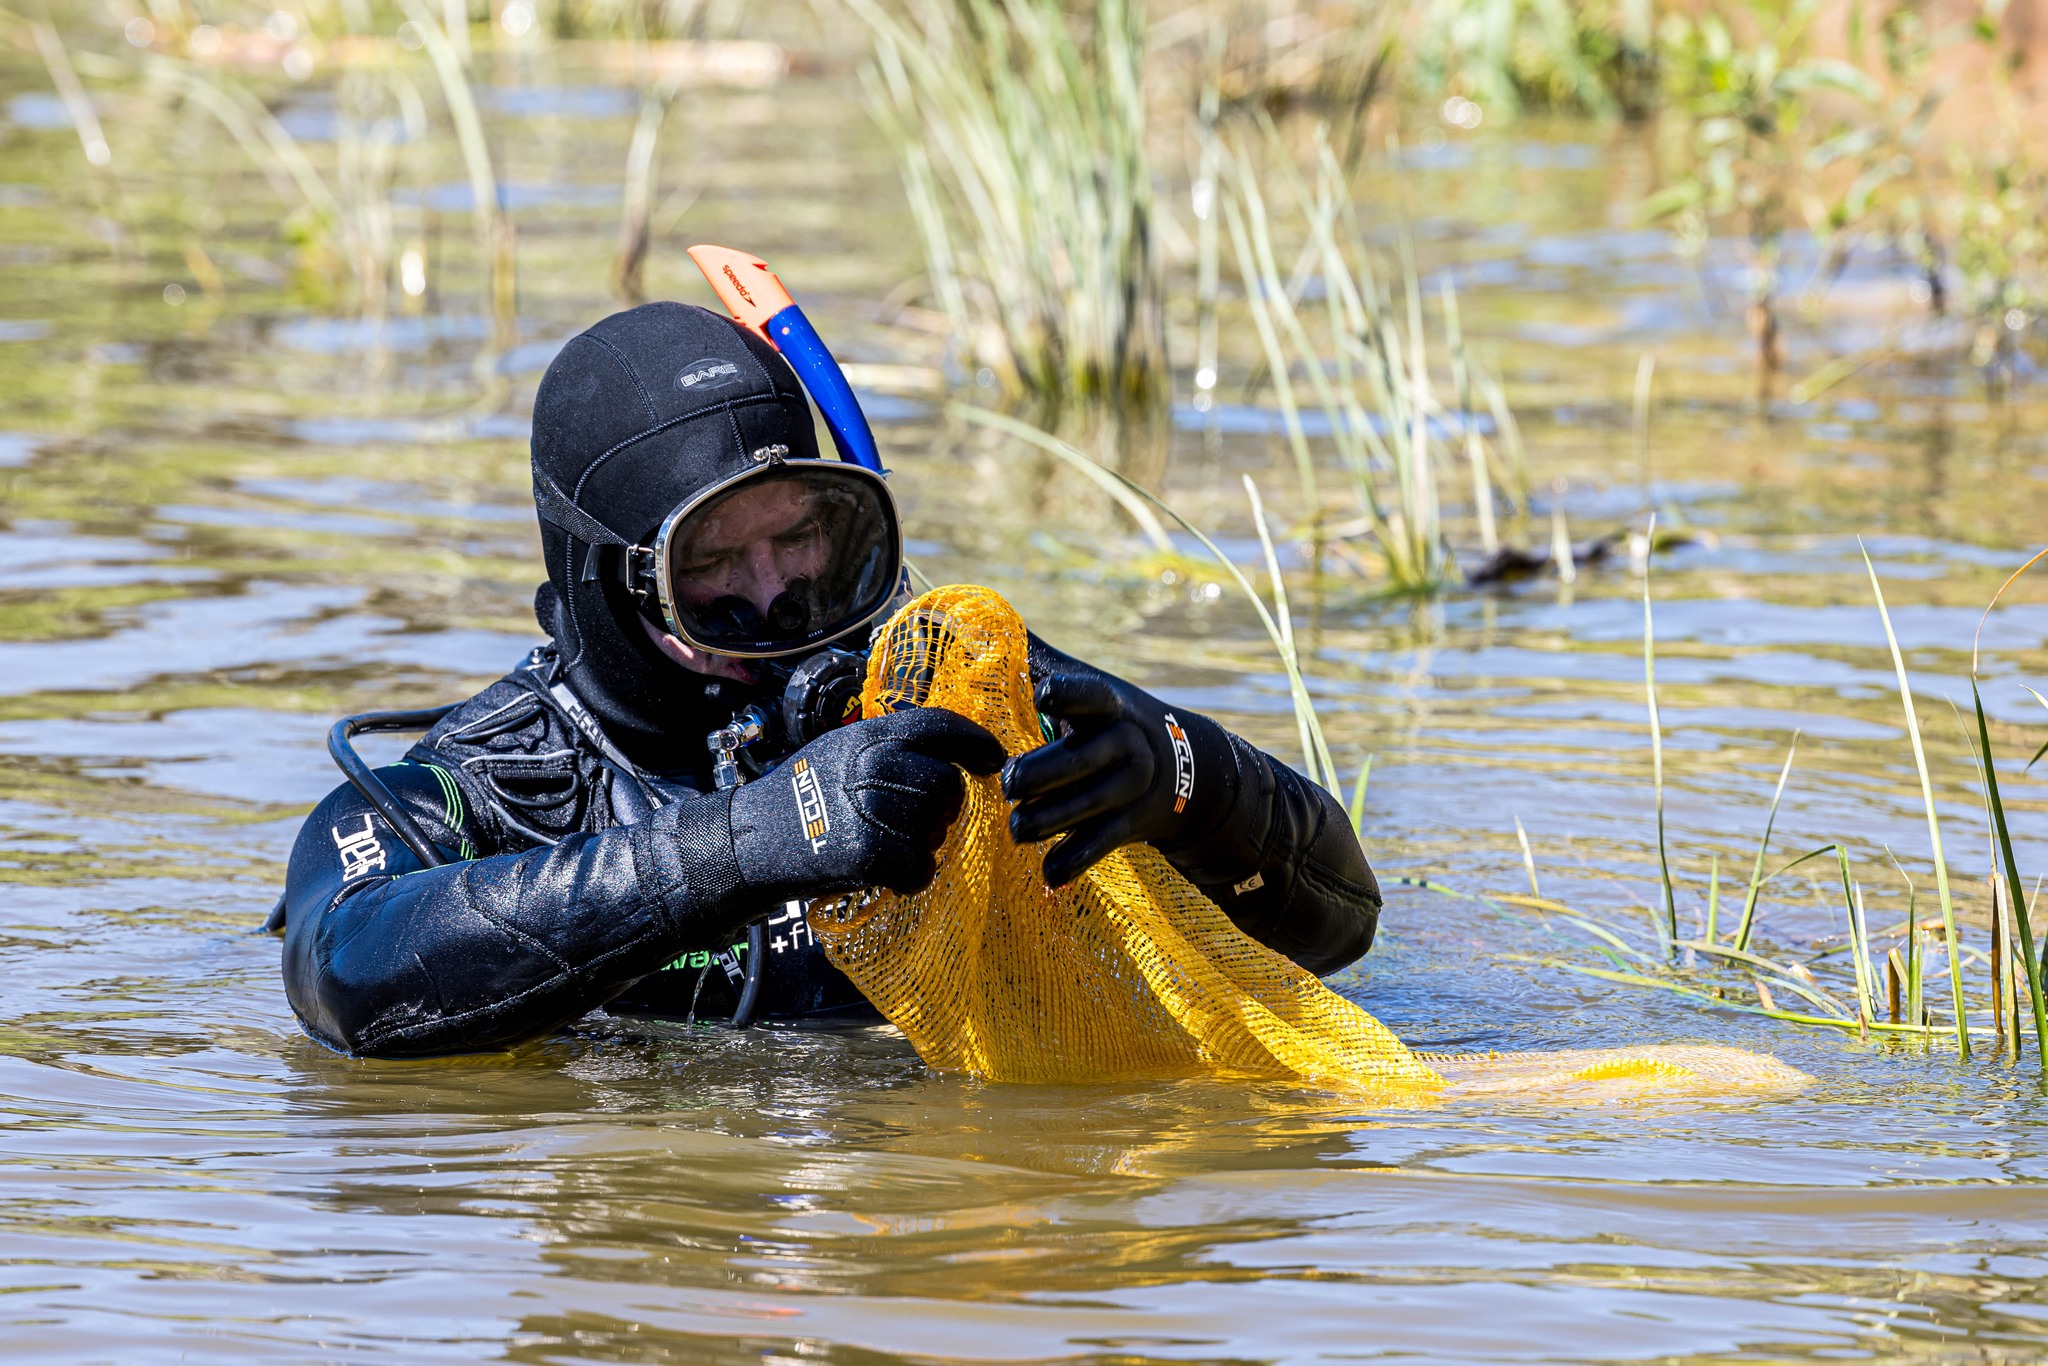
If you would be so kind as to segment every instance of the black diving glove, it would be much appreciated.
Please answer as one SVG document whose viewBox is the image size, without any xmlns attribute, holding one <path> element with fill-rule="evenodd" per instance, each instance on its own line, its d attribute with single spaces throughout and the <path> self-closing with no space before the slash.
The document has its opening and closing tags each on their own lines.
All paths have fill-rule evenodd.
<svg viewBox="0 0 2048 1366">
<path fill-rule="evenodd" d="M 878 886 L 908 894 L 928 886 L 936 873 L 936 853 L 963 805 L 964 789 L 959 769 L 983 775 L 996 773 L 1006 756 L 1000 742 L 982 727 L 952 712 L 927 707 L 864 720 L 819 736 L 769 773 L 735 791 L 732 804 L 732 845 L 744 883 L 765 900 L 781 901 Z"/>
<path fill-rule="evenodd" d="M 1047 650 L 1054 657 L 1034 696 L 1039 711 L 1059 724 L 1060 739 L 1012 759 L 1003 772 L 1003 795 L 1017 805 L 1010 818 L 1011 837 L 1020 844 L 1065 836 L 1045 857 L 1044 876 L 1051 886 L 1066 884 L 1120 846 L 1142 841 L 1170 854 L 1208 837 L 1231 811 L 1236 799 L 1237 766 L 1228 733 L 1208 718 L 1166 705 L 1143 690 L 1088 665 Z"/>
</svg>

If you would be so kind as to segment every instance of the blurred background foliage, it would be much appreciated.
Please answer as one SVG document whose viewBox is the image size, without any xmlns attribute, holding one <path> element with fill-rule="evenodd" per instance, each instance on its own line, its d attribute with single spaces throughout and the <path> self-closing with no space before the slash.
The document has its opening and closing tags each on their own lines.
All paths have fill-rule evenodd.
<svg viewBox="0 0 2048 1366">
<path fill-rule="evenodd" d="M 1301 484 L 1296 525 L 1345 528 L 1330 543 L 1397 588 L 1445 581 L 1442 481 L 1472 490 L 1471 535 L 1490 556 L 1501 549 L 1500 519 L 1527 520 L 1528 492 L 1509 395 L 1466 343 L 1453 292 L 1417 271 L 1401 168 L 1488 124 L 1565 119 L 1634 130 L 1653 154 L 1634 217 L 1664 228 L 1690 257 L 1734 253 L 1758 400 L 1782 389 L 1788 317 L 1818 315 L 1851 261 L 1873 262 L 1905 281 L 1916 311 L 1796 376 L 1794 398 L 1810 396 L 1901 349 L 1943 351 L 1978 369 L 1994 394 L 2032 373 L 2048 301 L 2048 122 L 2042 98 L 2048 4 L 1999 0 L 1237 0 L 815 0 L 798 12 L 818 41 L 792 46 L 789 15 L 713 0 L 81 0 L 53 11 L 0 10 L 0 29 L 41 72 L 101 211 L 93 229 L 109 254 L 143 272 L 167 258 L 181 266 L 165 300 L 218 312 L 232 276 L 269 279 L 305 307 L 357 319 L 485 328 L 467 410 L 493 414 L 515 400 L 501 358 L 520 343 L 521 297 L 562 293 L 636 303 L 649 295 L 649 261 L 729 224 L 748 191 L 728 180 L 726 213 L 704 219 L 698 130 L 674 114 L 703 86 L 771 91 L 796 61 L 837 52 L 858 71 L 870 117 L 893 154 L 923 265 L 884 301 L 912 385 L 960 389 L 1059 432 L 1140 482 L 1157 483 L 1165 441 L 1145 436 L 1176 403 L 1211 414 L 1223 388 L 1277 413 Z M 517 184 L 519 87 L 499 74 L 550 65 L 596 76 L 547 98 L 622 101 L 632 130 L 614 173 L 579 191 L 617 206 L 611 241 L 554 232 L 542 248 L 521 248 L 521 222 L 552 221 L 564 207 Z M 1347 475 L 1317 480 L 1309 444 L 1330 439 Z"/>
<path fill-rule="evenodd" d="M 965 374 L 989 367 L 1005 390 L 1120 404 L 1158 402 L 1167 392 L 1161 299 L 1207 205 L 1198 192 L 1187 224 L 1160 191 L 1202 176 L 1203 132 L 1302 115 L 1325 126 L 1346 164 L 1420 126 L 1425 137 L 1538 112 L 1654 125 L 1663 174 L 1642 210 L 1695 245 L 1721 234 L 1747 245 L 1755 264 L 1750 323 L 1761 370 L 1776 368 L 1781 245 L 1788 231 L 1822 238 L 1834 270 L 1852 250 L 1890 251 L 1916 264 L 1930 309 L 1970 319 L 1975 363 L 2006 370 L 2043 307 L 2042 5 L 2011 11 L 2004 0 L 1445 0 L 1407 6 L 1364 0 L 1183 4 L 1126 0 L 814 0 L 819 25 L 855 21 L 869 39 L 868 104 L 895 147 L 930 269 L 927 299 L 945 319 Z M 264 0 L 94 0 L 61 14 L 0 11 L 13 42 L 42 62 L 116 222 L 155 216 L 161 178 L 135 176 L 208 139 L 232 142 L 269 186 L 304 289 L 337 307 L 377 315 L 427 293 L 423 214 L 395 189 L 459 168 L 494 314 L 514 308 L 517 224 L 477 91 L 477 63 L 572 47 L 635 89 L 640 113 L 622 173 L 621 222 L 609 279 L 620 298 L 638 298 L 652 228 L 673 229 L 682 202 L 658 194 L 664 125 L 679 90 L 697 82 L 772 83 L 788 60 L 782 47 L 749 37 L 746 6 L 727 0 Z M 308 81 L 331 88 L 330 135 L 310 140 L 278 117 L 279 106 Z M 1261 176 L 1287 143 L 1258 138 Z"/>
</svg>

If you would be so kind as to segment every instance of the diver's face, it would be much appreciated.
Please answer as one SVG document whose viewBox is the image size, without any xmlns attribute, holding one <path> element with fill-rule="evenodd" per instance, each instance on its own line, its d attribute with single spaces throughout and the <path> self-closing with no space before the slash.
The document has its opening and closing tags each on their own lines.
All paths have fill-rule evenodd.
<svg viewBox="0 0 2048 1366">
<path fill-rule="evenodd" d="M 814 580 L 827 570 L 831 549 L 825 520 L 810 489 L 791 481 L 773 481 L 740 490 L 705 512 L 691 528 L 673 567 L 672 590 L 680 606 L 700 609 L 726 598 L 739 597 L 764 616 L 793 582 Z"/>
<path fill-rule="evenodd" d="M 900 561 L 894 513 L 880 480 L 857 468 L 806 460 L 800 467 L 745 476 L 670 517 L 661 536 L 664 621 L 674 632 L 663 645 L 664 654 L 698 672 L 745 679 L 752 671 L 740 660 L 805 652 L 875 616 L 895 589 Z"/>
</svg>

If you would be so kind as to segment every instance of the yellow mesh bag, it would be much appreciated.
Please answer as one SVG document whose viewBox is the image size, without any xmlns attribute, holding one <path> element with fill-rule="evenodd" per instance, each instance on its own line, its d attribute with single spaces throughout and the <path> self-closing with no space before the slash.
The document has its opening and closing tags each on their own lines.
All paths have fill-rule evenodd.
<svg viewBox="0 0 2048 1366">
<path fill-rule="evenodd" d="M 1796 1084 L 1801 1075 L 1769 1059 L 1720 1049 L 1637 1050 L 1423 1059 L 1367 1013 L 1279 954 L 1249 938 L 1149 845 L 1122 848 L 1066 887 L 1047 888 L 1040 873 L 1046 845 L 1013 845 L 997 778 L 967 776 L 964 812 L 949 832 L 932 886 L 912 897 L 877 891 L 813 905 L 811 927 L 829 956 L 935 1068 L 1008 1082 L 1076 1083 L 1213 1075 L 1280 1078 L 1424 1096 L 1443 1092 L 1448 1076 L 1478 1092 L 1538 1088 L 1666 1089 L 1703 1083 L 1741 1089 Z M 873 652 L 861 704 L 865 717 L 913 706 L 943 706 L 986 726 L 1013 756 L 1044 743 L 1028 677 L 1025 626 L 1004 599 L 985 588 L 954 585 L 925 594 L 892 617 Z"/>
</svg>

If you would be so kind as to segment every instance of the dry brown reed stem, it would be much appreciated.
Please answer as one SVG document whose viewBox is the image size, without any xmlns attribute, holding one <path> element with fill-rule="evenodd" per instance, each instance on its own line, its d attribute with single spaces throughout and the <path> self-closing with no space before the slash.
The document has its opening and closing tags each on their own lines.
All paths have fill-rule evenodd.
<svg viewBox="0 0 2048 1366">
<path fill-rule="evenodd" d="M 651 226 L 660 134 L 682 82 L 675 76 L 646 84 L 641 90 L 638 116 L 628 150 L 622 193 L 620 228 L 611 274 L 613 294 L 630 307 L 645 302 L 644 268 L 651 241 Z"/>
</svg>

